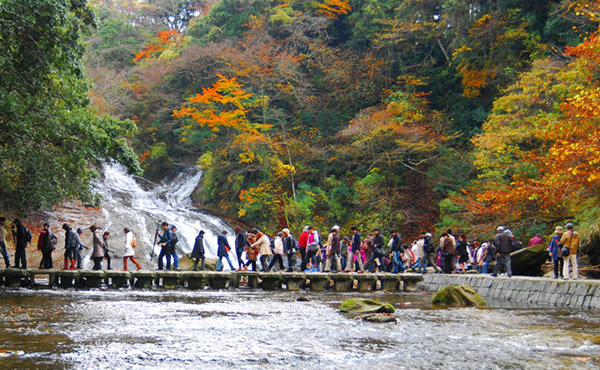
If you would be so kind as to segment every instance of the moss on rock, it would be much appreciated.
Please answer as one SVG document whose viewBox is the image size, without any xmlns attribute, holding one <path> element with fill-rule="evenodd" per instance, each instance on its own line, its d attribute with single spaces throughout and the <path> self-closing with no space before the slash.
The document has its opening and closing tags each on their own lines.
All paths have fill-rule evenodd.
<svg viewBox="0 0 600 370">
<path fill-rule="evenodd" d="M 452 304 L 474 306 L 485 306 L 486 302 L 473 288 L 467 285 L 457 286 L 459 285 L 448 285 L 435 294 L 432 300 L 432 304 L 441 304 L 450 305 Z"/>
<path fill-rule="evenodd" d="M 340 311 L 343 312 L 359 314 L 374 313 L 394 313 L 395 311 L 394 306 L 388 303 L 383 303 L 368 299 L 364 299 L 356 300 L 349 299 L 344 302 L 340 307 Z"/>
</svg>

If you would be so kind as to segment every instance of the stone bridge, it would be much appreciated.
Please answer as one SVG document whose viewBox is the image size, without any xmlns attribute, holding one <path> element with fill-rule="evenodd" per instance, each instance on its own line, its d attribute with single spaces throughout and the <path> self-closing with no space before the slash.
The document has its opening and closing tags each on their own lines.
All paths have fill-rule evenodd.
<svg viewBox="0 0 600 370">
<path fill-rule="evenodd" d="M 166 289 L 173 289 L 180 287 L 191 289 L 203 289 L 207 287 L 211 289 L 239 288 L 242 284 L 254 289 L 259 288 L 266 290 L 285 289 L 291 291 L 302 289 L 309 289 L 313 291 L 351 291 L 356 289 L 360 291 L 373 291 L 379 289 L 387 291 L 415 291 L 419 282 L 423 280 L 422 274 L 400 274 L 380 273 L 376 274 L 340 273 L 262 273 L 249 271 L 231 272 L 191 271 L 94 271 L 84 270 L 0 269 L 0 284 L 13 288 L 22 287 L 38 288 L 43 287 L 78 288 L 97 288 L 101 287 L 146 289 L 154 287 Z"/>
</svg>

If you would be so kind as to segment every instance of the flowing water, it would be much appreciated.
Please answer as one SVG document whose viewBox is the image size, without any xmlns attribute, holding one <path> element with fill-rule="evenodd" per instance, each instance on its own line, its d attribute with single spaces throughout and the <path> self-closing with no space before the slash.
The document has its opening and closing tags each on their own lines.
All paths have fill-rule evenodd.
<svg viewBox="0 0 600 370">
<path fill-rule="evenodd" d="M 191 195 L 199 182 L 202 173 L 194 166 L 181 166 L 175 174 L 163 180 L 159 185 L 142 178 L 130 176 L 120 164 L 105 164 L 103 170 L 103 177 L 94 183 L 94 190 L 103 197 L 101 208 L 107 223 L 103 228 L 111 231 L 110 248 L 118 258 L 124 249 L 125 239 L 122 231 L 125 226 L 131 229 L 138 241 L 136 257 L 140 257 L 146 268 L 150 266 L 150 252 L 153 248 L 155 255 L 160 253 L 160 247 L 154 246 L 154 236 L 160 220 L 176 226 L 179 239 L 178 248 L 180 252 L 187 253 L 192 251 L 195 238 L 200 230 L 205 230 L 205 247 L 207 257 L 215 257 L 217 247 L 216 236 L 224 230 L 228 231 L 231 246 L 234 238 L 232 229 L 219 219 L 198 210 L 192 203 Z M 232 262 L 236 261 L 232 254 Z"/>
<path fill-rule="evenodd" d="M 0 369 L 266 369 L 287 368 L 310 369 L 434 369 L 597 369 L 600 365 L 600 312 L 548 308 L 506 307 L 492 302 L 489 308 L 434 308 L 429 303 L 431 296 L 425 293 L 403 294 L 317 293 L 264 292 L 241 289 L 234 291 L 160 291 L 102 290 L 85 291 L 45 290 L 3 290 L 0 305 Z M 395 304 L 397 324 L 372 324 L 339 313 L 338 307 L 346 298 L 370 297 Z M 310 298 L 308 302 L 296 301 L 300 295 Z"/>
<path fill-rule="evenodd" d="M 265 292 L 240 289 L 233 291 L 202 291 L 118 290 L 0 289 L 0 369 L 273 369 L 278 368 L 319 369 L 438 369 L 597 369 L 600 365 L 600 312 L 522 306 L 517 307 L 493 301 L 487 309 L 431 307 L 428 293 L 400 294 L 321 293 Z M 124 243 L 122 227 L 131 227 L 138 239 L 137 255 L 146 268 L 154 267 L 149 257 L 157 221 L 162 220 L 178 226 L 181 251 L 190 252 L 199 229 L 206 230 L 207 255 L 216 255 L 216 235 L 226 229 L 232 242 L 232 231 L 225 223 L 196 209 L 189 198 L 202 175 L 197 169 L 182 167 L 179 172 L 159 184 L 129 176 L 121 166 L 105 165 L 103 178 L 93 186 L 104 198 L 101 208 L 107 222 L 103 227 L 111 231 L 111 249 L 117 257 Z M 339 306 L 346 298 L 369 297 L 395 304 L 397 324 L 371 324 L 339 313 Z M 308 297 L 308 302 L 296 301 L 300 295 Z"/>
</svg>

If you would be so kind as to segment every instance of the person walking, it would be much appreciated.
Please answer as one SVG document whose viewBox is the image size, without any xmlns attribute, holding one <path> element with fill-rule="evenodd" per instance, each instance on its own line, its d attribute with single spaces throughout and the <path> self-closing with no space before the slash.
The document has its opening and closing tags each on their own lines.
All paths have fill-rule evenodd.
<svg viewBox="0 0 600 370">
<path fill-rule="evenodd" d="M 109 252 L 108 239 L 110 235 L 110 231 L 105 231 L 102 236 L 103 238 L 103 242 L 104 256 L 107 260 L 107 270 L 112 270 L 111 265 L 111 256 L 110 258 Z"/>
<path fill-rule="evenodd" d="M 166 258 L 166 270 L 171 270 L 171 244 L 173 239 L 172 232 L 167 222 L 164 222 L 160 224 L 163 229 L 163 234 L 160 238 L 159 244 L 161 245 L 161 251 L 157 259 L 158 263 L 158 270 L 163 270 L 163 258 Z"/>
<path fill-rule="evenodd" d="M 247 240 L 248 242 L 245 248 L 247 261 L 244 266 L 242 270 L 246 271 L 251 264 L 252 267 L 252 271 L 256 271 L 256 265 L 257 257 L 259 250 L 258 246 L 253 246 L 257 240 L 256 235 L 257 230 L 252 230 L 247 236 Z"/>
<path fill-rule="evenodd" d="M 102 233 L 102 230 L 98 229 L 94 224 L 89 228 L 92 233 L 93 237 L 93 248 L 92 257 L 94 264 L 93 270 L 101 270 L 101 263 L 104 258 L 105 254 L 104 247 L 104 241 Z"/>
<path fill-rule="evenodd" d="M 26 250 L 27 245 L 31 240 L 30 233 L 21 222 L 20 219 L 16 218 L 13 223 L 15 230 L 13 231 L 13 235 L 15 239 L 15 261 L 14 268 L 27 269 Z"/>
<path fill-rule="evenodd" d="M 293 236 L 288 228 L 284 228 L 282 231 L 282 234 L 284 246 L 284 250 L 288 260 L 288 268 L 285 272 L 293 272 L 293 258 L 295 254 L 297 248 L 297 244 Z"/>
<path fill-rule="evenodd" d="M 124 233 L 126 237 L 125 246 L 125 250 L 123 256 L 123 262 L 124 266 L 123 271 L 128 271 L 128 259 L 132 261 L 136 266 L 138 272 L 141 268 L 141 266 L 138 262 L 134 257 L 135 253 L 134 249 L 137 245 L 137 240 L 134 244 L 134 238 L 133 233 L 129 228 L 124 228 Z"/>
<path fill-rule="evenodd" d="M 43 223 L 43 229 L 40 235 L 40 238 L 38 242 L 38 249 L 40 249 L 42 253 L 42 259 L 39 268 L 42 269 L 53 269 L 52 251 L 55 250 L 56 245 L 57 241 L 57 237 L 53 234 L 49 228 L 49 223 Z"/>
<path fill-rule="evenodd" d="M 396 274 L 400 272 L 404 272 L 409 266 L 405 267 L 402 260 L 402 256 L 405 252 L 405 248 L 402 245 L 402 238 L 400 234 L 397 230 L 392 230 L 391 235 L 392 235 L 391 244 L 391 248 L 393 268 L 392 273 Z"/>
<path fill-rule="evenodd" d="M 348 260 L 346 267 L 346 272 L 355 271 L 355 268 L 354 256 L 357 255 L 357 262 L 358 268 L 356 271 L 363 271 L 364 269 L 361 256 L 361 235 L 358 231 L 358 228 L 355 226 L 351 226 L 351 232 L 352 236 L 351 243 L 351 249 L 349 253 Z"/>
<path fill-rule="evenodd" d="M 564 230 L 562 226 L 557 226 L 555 229 L 554 235 L 549 243 L 548 248 L 554 267 L 554 278 L 556 279 L 564 277 L 563 272 L 564 264 L 564 260 L 561 254 L 560 241 L 563 234 Z"/>
<path fill-rule="evenodd" d="M 256 242 L 251 246 L 259 248 L 261 266 L 263 271 L 268 271 L 268 267 L 267 260 L 268 256 L 272 255 L 269 239 L 267 235 L 255 229 L 253 233 L 256 235 Z"/>
<path fill-rule="evenodd" d="M 509 279 L 512 275 L 511 262 L 510 255 L 512 247 L 512 240 L 509 234 L 507 234 L 502 226 L 499 226 L 497 229 L 498 233 L 495 238 L 494 243 L 496 247 L 497 251 L 497 260 L 493 272 L 490 276 L 496 277 L 501 271 L 504 268 Z"/>
<path fill-rule="evenodd" d="M 466 264 L 468 263 L 469 259 L 469 255 L 467 238 L 464 234 L 460 234 L 459 239 L 457 243 L 456 253 L 458 256 L 458 262 L 462 271 L 460 272 L 465 273 L 466 271 Z"/>
<path fill-rule="evenodd" d="M 75 234 L 70 226 L 66 222 L 62 226 L 63 230 L 65 230 L 65 242 L 64 265 L 63 270 L 75 270 L 76 268 L 75 260 L 76 256 L 75 254 L 78 247 L 77 239 Z M 68 266 L 70 261 L 70 267 Z"/>
<path fill-rule="evenodd" d="M 304 262 L 304 266 L 308 269 L 311 262 L 313 267 L 309 269 L 308 272 L 319 272 L 318 265 L 319 265 L 318 256 L 321 251 L 319 244 L 319 235 L 313 226 L 308 226 L 308 237 L 307 241 L 306 254 Z"/>
<path fill-rule="evenodd" d="M 276 262 L 279 262 L 280 271 L 284 271 L 285 268 L 283 263 L 284 247 L 282 237 L 284 232 L 279 232 L 274 241 L 274 251 L 273 249 L 274 256 L 271 261 L 267 269 L 267 273 L 272 269 Z"/>
<path fill-rule="evenodd" d="M 200 230 L 199 234 L 195 239 L 195 241 L 191 256 L 191 258 L 195 259 L 193 270 L 198 271 L 197 267 L 200 260 L 202 261 L 201 265 L 200 270 L 205 270 L 205 259 L 204 238 L 205 230 Z"/>
<path fill-rule="evenodd" d="M 240 228 L 242 227 L 235 225 L 234 231 L 236 236 L 235 243 L 235 249 L 239 267 L 238 271 L 242 270 L 242 269 L 245 264 L 242 258 L 242 255 L 247 244 L 247 237 L 245 232 Z"/>
<path fill-rule="evenodd" d="M 580 240 L 579 233 L 574 230 L 574 223 L 567 223 L 566 228 L 567 229 L 563 234 L 560 240 L 561 247 L 569 247 L 569 256 L 563 256 L 564 261 L 563 272 L 563 279 L 568 280 L 570 275 L 570 265 L 572 265 L 573 271 L 573 279 L 576 280 L 578 279 L 578 261 L 577 257 Z"/>
<path fill-rule="evenodd" d="M 76 249 L 76 255 L 77 269 L 83 269 L 83 259 L 82 252 L 84 248 L 89 250 L 89 247 L 85 246 L 81 241 L 81 237 L 84 231 L 80 228 L 78 228 L 75 235 L 76 237 L 76 241 L 78 246 Z"/>
<path fill-rule="evenodd" d="M 222 259 L 225 258 L 229 265 L 232 271 L 236 271 L 235 270 L 229 257 L 229 252 L 231 249 L 226 236 L 228 232 L 224 230 L 221 235 L 218 235 L 217 240 L 218 247 L 217 251 L 218 261 L 216 267 L 217 271 L 222 271 Z"/>
<path fill-rule="evenodd" d="M 173 269 L 175 270 L 179 270 L 179 258 L 177 252 L 177 244 L 179 240 L 178 238 L 177 231 L 177 227 L 174 225 L 171 226 L 172 236 L 173 238 L 171 244 L 171 255 L 173 259 Z"/>
<path fill-rule="evenodd" d="M 441 248 L 443 257 L 444 265 L 444 272 L 448 274 L 452 273 L 454 269 L 452 265 L 453 257 L 455 250 L 454 244 L 453 240 L 451 236 L 448 232 L 443 232 L 441 236 L 442 240 L 441 241 Z"/>
<path fill-rule="evenodd" d="M 4 226 L 6 221 L 6 217 L 0 217 L 0 253 L 2 254 L 5 264 L 6 268 L 10 268 L 12 267 L 10 263 L 9 258 L 7 251 L 6 244 L 6 240 Z"/>
<path fill-rule="evenodd" d="M 306 268 L 306 257 L 307 251 L 308 237 L 309 235 L 308 230 L 308 226 L 305 226 L 302 233 L 299 235 L 298 242 L 299 252 L 300 252 L 302 263 L 301 261 L 300 271 L 304 271 Z"/>
<path fill-rule="evenodd" d="M 329 260 L 330 269 L 332 273 L 339 273 L 339 265 L 338 263 L 340 251 L 341 246 L 340 237 L 338 233 L 339 227 L 334 227 L 331 231 L 332 236 L 329 249 L 329 253 L 327 256 L 328 262 Z"/>
<path fill-rule="evenodd" d="M 385 272 L 385 264 L 383 258 L 385 255 L 385 250 L 384 248 L 385 244 L 385 240 L 383 236 L 380 232 L 380 228 L 375 228 L 373 231 L 373 245 L 374 249 L 371 258 L 365 267 L 366 270 L 370 270 L 371 274 L 375 272 L 378 266 L 381 272 Z"/>
</svg>

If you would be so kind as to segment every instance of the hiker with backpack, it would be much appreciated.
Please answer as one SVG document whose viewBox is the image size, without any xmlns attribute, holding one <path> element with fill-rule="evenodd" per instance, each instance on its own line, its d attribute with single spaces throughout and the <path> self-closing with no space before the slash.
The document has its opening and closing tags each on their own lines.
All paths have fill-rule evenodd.
<svg viewBox="0 0 600 370">
<path fill-rule="evenodd" d="M 63 270 L 75 270 L 76 268 L 75 262 L 76 254 L 76 250 L 79 246 L 77 242 L 76 236 L 71 227 L 65 222 L 62 227 L 65 232 L 65 242 L 64 265 Z M 70 261 L 70 267 L 68 266 Z"/>
<path fill-rule="evenodd" d="M 308 226 L 308 238 L 306 251 L 306 255 L 305 259 L 304 264 L 307 268 L 306 272 L 320 272 L 318 266 L 321 252 L 319 235 L 313 226 Z M 311 260 L 313 265 L 310 267 Z"/>
<path fill-rule="evenodd" d="M 141 268 L 141 266 L 134 257 L 135 252 L 134 250 L 137 246 L 137 240 L 135 239 L 131 230 L 127 228 L 124 228 L 124 232 L 126 236 L 125 251 L 123 256 L 123 260 L 124 266 L 123 271 L 128 271 L 128 258 L 136 265 L 138 272 Z"/>
</svg>

